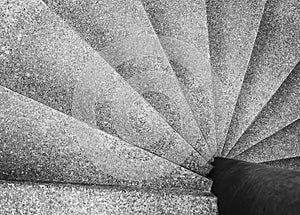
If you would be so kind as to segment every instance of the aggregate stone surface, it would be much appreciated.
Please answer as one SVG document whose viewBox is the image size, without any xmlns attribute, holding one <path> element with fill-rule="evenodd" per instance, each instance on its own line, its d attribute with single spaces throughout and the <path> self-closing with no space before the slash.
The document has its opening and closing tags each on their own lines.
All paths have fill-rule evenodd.
<svg viewBox="0 0 300 215">
<path fill-rule="evenodd" d="M 182 91 L 175 73 L 172 68 L 155 32 L 140 1 L 136 0 L 125 1 L 121 0 L 113 0 L 109 1 L 103 0 L 88 0 L 84 1 L 62 0 L 44 0 L 51 10 L 58 14 L 95 50 L 142 96 L 161 114 L 174 129 L 178 132 L 198 151 L 208 160 L 211 158 L 213 151 L 209 148 L 208 144 L 203 136 L 191 109 Z"/>
<path fill-rule="evenodd" d="M 213 152 L 216 152 L 214 113 L 213 88 L 210 64 L 206 9 L 205 1 L 191 0 L 175 0 L 171 1 L 165 0 L 142 0 L 143 6 L 164 50 L 173 69 L 180 83 L 181 88 L 184 93 L 204 136 Z"/>
<path fill-rule="evenodd" d="M 300 19 L 299 15 L 300 11 L 300 2 L 296 0 L 282 0 L 278 1 L 266 1 L 265 8 L 251 56 L 251 57 L 238 99 L 233 117 L 230 126 L 222 155 L 227 155 L 230 150 L 235 144 L 239 138 L 278 89 L 299 61 L 300 57 L 299 49 L 300 47 Z"/>
<path fill-rule="evenodd" d="M 212 68 L 215 100 L 215 113 L 216 135 L 218 147 L 218 153 L 220 154 L 223 148 L 226 136 L 239 93 L 248 64 L 263 12 L 266 0 L 239 1 L 217 0 L 207 0 L 206 4 L 208 25 L 211 65 Z"/>
<path fill-rule="evenodd" d="M 33 100 L 1 87 L 0 90 L 0 137 L 0 180 L 9 180 L 33 181 L 108 185 L 131 186 L 157 188 L 174 188 L 204 190 L 209 190 L 211 183 L 209 180 L 197 174 L 158 156 L 121 140 L 120 139 L 88 125 L 76 119 Z M 175 159 L 186 159 L 179 153 L 177 153 Z"/>
<path fill-rule="evenodd" d="M 193 146 L 189 145 L 181 135 L 177 133 L 155 109 L 122 78 L 107 62 L 57 15 L 48 8 L 43 2 L 35 0 L 25 1 L 17 0 L 0 4 L 0 11 L 4 14 L 1 31 L 1 50 L 5 50 L 1 53 L 0 64 L 0 81 L 1 85 L 12 90 L 37 101 L 88 124 L 94 128 L 100 129 L 132 144 L 148 150 L 156 154 L 188 168 L 196 170 L 207 162 L 205 158 L 198 153 Z M 170 111 L 170 117 L 176 119 L 176 112 L 176 108 Z M 146 94 L 151 98 L 156 97 L 155 93 Z M 186 124 L 184 128 L 191 129 Z M 199 144 L 203 143 L 205 148 L 206 144 L 200 141 Z M 172 104 L 166 107 L 172 108 Z"/>
<path fill-rule="evenodd" d="M 182 215 L 186 214 L 209 215 L 217 214 L 216 198 L 209 194 L 197 191 L 189 192 L 182 190 L 173 190 L 175 191 L 159 190 L 120 189 L 116 187 L 86 186 L 80 186 L 57 184 L 16 183 L 1 181 L 0 186 L 0 196 L 1 202 L 0 209 L 0 213 L 4 215 L 17 213 L 20 214 L 117 214 L 175 214 Z"/>
<path fill-rule="evenodd" d="M 239 155 L 238 154 L 235 158 L 244 160 L 249 161 L 260 162 L 264 162 L 283 159 L 300 156 L 300 120 L 297 120 L 269 137 L 261 141 L 255 145 L 251 147 Z"/>
<path fill-rule="evenodd" d="M 228 155 L 230 158 L 241 153 L 266 138 L 272 135 L 300 118 L 300 64 L 298 63 L 291 73 L 261 111 L 258 115 L 254 121 L 248 128 L 240 138 Z"/>
</svg>

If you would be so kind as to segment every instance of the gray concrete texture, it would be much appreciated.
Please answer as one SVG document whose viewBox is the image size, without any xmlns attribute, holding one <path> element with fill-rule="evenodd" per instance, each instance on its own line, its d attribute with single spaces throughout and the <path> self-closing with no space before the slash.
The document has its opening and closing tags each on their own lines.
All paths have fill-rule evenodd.
<svg viewBox="0 0 300 215">
<path fill-rule="evenodd" d="M 206 8 L 205 1 L 191 0 L 175 0 L 171 1 L 165 0 L 142 0 L 144 8 L 147 14 L 172 67 L 180 83 L 181 88 L 193 112 L 194 116 L 198 123 L 209 145 L 214 153 L 217 149 L 216 147 L 215 132 L 213 90 L 211 70 L 210 66 L 209 47 L 207 25 Z"/>
<path fill-rule="evenodd" d="M 1 201 L 0 208 L 0 213 L 4 215 L 13 214 L 92 214 L 132 215 L 141 214 L 156 214 L 207 215 L 212 215 L 217 214 L 216 198 L 208 194 L 195 191 L 189 192 L 182 190 L 167 191 L 159 190 L 120 189 L 116 187 L 81 186 L 52 184 L 15 183 L 0 181 L 0 197 Z"/>
<path fill-rule="evenodd" d="M 208 144 L 203 136 L 191 109 L 182 91 L 178 80 L 173 70 L 154 30 L 140 1 L 136 0 L 125 1 L 121 0 L 87 0 L 83 1 L 59 0 L 45 0 L 48 6 L 78 32 L 82 38 L 88 42 L 128 83 L 152 105 L 168 122 L 175 130 L 179 133 L 201 154 L 210 160 L 215 148 L 210 149 Z"/>
<path fill-rule="evenodd" d="M 211 65 L 213 74 L 213 78 L 215 101 L 215 114 L 216 136 L 218 147 L 218 154 L 221 154 L 230 122 L 247 67 L 253 47 L 266 0 L 238 1 L 240 0 L 206 0 L 209 38 Z"/>
<path fill-rule="evenodd" d="M 238 154 L 235 158 L 248 161 L 255 162 L 264 162 L 282 159 L 285 159 L 293 157 L 300 157 L 300 120 L 298 120 L 293 123 L 282 129 L 271 136 L 261 141 L 255 145 L 251 147 L 239 155 Z"/>
<path fill-rule="evenodd" d="M 1 85 L 64 113 L 72 116 L 94 127 L 116 136 L 130 143 L 146 149 L 173 162 L 196 171 L 207 161 L 173 129 L 147 101 L 139 94 L 102 58 L 63 21 L 54 13 L 49 10 L 42 2 L 35 0 L 25 1 L 17 0 L 6 3 L 2 2 L 0 8 L 3 17 L 1 21 L 1 46 L 0 81 Z M 183 116 L 179 114 L 175 121 Z M 192 129 L 186 124 L 185 129 Z M 203 143 L 205 148 L 206 144 L 200 141 L 199 144 Z"/>
<path fill-rule="evenodd" d="M 0 118 L 0 179 L 5 180 L 37 181 L 50 182 L 92 184 L 146 187 L 161 189 L 174 188 L 204 190 L 209 190 L 211 183 L 209 180 L 199 175 L 151 153 L 127 143 L 98 129 L 42 104 L 5 88 L 0 87 L 0 107 L 1 111 Z M 176 159 L 186 159 L 179 152 Z"/>
<path fill-rule="evenodd" d="M 300 46 L 300 16 L 300 2 L 296 0 L 281 0 L 277 1 L 267 1 L 260 25 L 259 30 L 253 49 L 248 67 L 238 99 L 234 114 L 232 119 L 223 151 L 223 156 L 227 155 L 230 150 L 235 144 L 239 138 L 278 89 L 291 72 L 300 59 L 300 54 L 299 50 Z"/>
<path fill-rule="evenodd" d="M 255 120 L 248 128 L 241 137 L 232 149 L 228 155 L 228 157 L 233 157 L 241 153 L 251 147 L 255 145 L 262 140 L 272 135 L 300 118 L 300 65 L 299 62 L 290 74 L 266 105 L 258 115 Z"/>
</svg>

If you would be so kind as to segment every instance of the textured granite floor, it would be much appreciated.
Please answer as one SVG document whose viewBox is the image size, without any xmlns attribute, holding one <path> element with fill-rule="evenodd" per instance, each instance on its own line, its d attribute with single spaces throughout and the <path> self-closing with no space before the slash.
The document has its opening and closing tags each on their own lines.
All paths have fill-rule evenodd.
<svg viewBox="0 0 300 215">
<path fill-rule="evenodd" d="M 177 131 L 198 151 L 209 160 L 214 151 L 210 149 L 205 140 L 181 89 L 177 78 L 155 33 L 140 1 L 138 0 L 125 1 L 121 0 L 113 0 L 109 1 L 101 0 L 87 0 L 83 1 L 59 0 L 44 0 L 52 10 L 58 14 L 71 26 L 79 33 L 81 37 L 89 43 L 127 82 L 151 104 L 168 122 L 173 128 Z"/>
<path fill-rule="evenodd" d="M 184 93 L 196 119 L 212 151 L 216 152 L 215 128 L 214 119 L 214 104 L 212 92 L 213 89 L 209 53 L 209 47 L 207 27 L 206 6 L 204 0 L 200 1 L 196 0 L 175 0 L 171 1 L 165 0 L 141 0 L 153 27 L 176 75 L 181 85 L 181 88 Z"/>
<path fill-rule="evenodd" d="M 1 35 L 3 35 L 0 49 L 5 50 L 1 59 L 0 68 L 0 81 L 1 85 L 87 123 L 92 127 L 101 129 L 130 143 L 149 150 L 180 165 L 192 167 L 194 159 L 201 166 L 207 161 L 175 131 L 133 88 L 86 43 L 55 14 L 50 11 L 44 4 L 36 0 L 26 1 L 16 1 L 11 8 L 2 4 L 1 10 L 5 15 L 6 22 L 2 22 Z M 177 115 L 179 120 L 182 115 Z M 191 129 L 186 124 L 185 128 Z"/>
<path fill-rule="evenodd" d="M 1 87 L 0 90 L 0 133 L 1 137 L 0 144 L 0 179 L 11 180 L 47 181 L 95 184 L 159 187 L 163 188 L 176 187 L 188 189 L 209 190 L 211 182 L 209 180 L 144 150 L 129 144 L 117 138 L 112 136 L 42 104 Z M 180 149 L 174 156 L 178 163 L 183 162 L 182 166 L 185 166 L 186 158 L 184 152 Z M 196 168 L 196 164 L 191 168 Z"/>
<path fill-rule="evenodd" d="M 207 10 L 207 14 L 209 38 L 210 51 L 212 70 L 214 76 L 215 98 L 215 110 L 216 134 L 218 146 L 218 153 L 221 153 L 236 102 L 248 64 L 256 36 L 266 0 L 239 1 L 215 0 L 206 0 Z"/>
<path fill-rule="evenodd" d="M 213 181 L 204 177 L 211 167 L 207 162 L 216 153 L 247 161 L 300 170 L 300 127 L 299 110 L 300 75 L 299 70 L 300 26 L 300 2 L 296 0 L 276 1 L 256 0 L 243 2 L 222 0 L 173 0 L 132 0 L 128 1 L 118 0 L 107 1 L 101 0 L 12 0 L 0 2 L 0 214 L 54 214 L 213 214 L 217 214 L 216 198 L 209 193 Z"/>
<path fill-rule="evenodd" d="M 113 214 L 117 215 L 124 214 L 156 214 L 207 215 L 217 214 L 216 199 L 210 194 L 197 191 L 171 190 L 154 190 L 122 189 L 115 187 L 88 186 L 53 184 L 21 183 L 0 181 L 0 197 L 1 201 L 0 208 L 0 213 L 4 215 L 17 214 Z"/>
<path fill-rule="evenodd" d="M 300 49 L 300 27 L 299 29 L 300 21 L 299 15 L 300 11 L 300 2 L 297 0 L 280 0 L 278 1 L 267 1 L 259 30 L 245 77 L 228 133 L 223 152 L 224 157 L 230 150 L 238 139 L 251 123 L 267 102 L 280 86 L 298 62 L 300 58 L 299 47 Z"/>
<path fill-rule="evenodd" d="M 266 138 L 272 135 L 281 129 L 287 126 L 300 118 L 300 64 L 299 62 L 290 74 L 266 105 L 258 115 L 255 120 L 248 128 L 241 137 L 232 149 L 228 155 L 228 157 L 232 157 L 237 155 Z"/>
<path fill-rule="evenodd" d="M 235 158 L 248 161 L 257 162 L 265 162 L 275 160 L 288 158 L 293 157 L 300 157 L 300 120 L 298 120 L 293 123 L 267 138 L 261 141 L 239 155 L 238 154 Z"/>
</svg>

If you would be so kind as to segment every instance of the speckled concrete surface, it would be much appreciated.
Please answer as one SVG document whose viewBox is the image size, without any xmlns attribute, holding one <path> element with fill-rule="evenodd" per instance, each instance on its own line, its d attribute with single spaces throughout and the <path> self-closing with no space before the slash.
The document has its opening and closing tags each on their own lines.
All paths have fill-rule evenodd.
<svg viewBox="0 0 300 215">
<path fill-rule="evenodd" d="M 56 14 L 52 12 L 42 3 L 36 0 L 20 1 L 9 1 L 8 5 L 1 3 L 0 8 L 3 18 L 1 30 L 1 45 L 0 80 L 1 85 L 87 123 L 92 127 L 101 129 L 130 143 L 145 148 L 178 164 L 192 167 L 193 159 L 199 165 L 205 164 L 206 160 L 175 131 L 142 97 L 111 67 L 84 41 L 61 20 Z M 185 129 L 190 129 L 189 125 L 184 125 Z"/>
<path fill-rule="evenodd" d="M 232 149 L 228 155 L 228 157 L 232 157 L 237 155 L 246 150 L 260 141 L 270 136 L 286 126 L 300 118 L 300 63 L 298 63 L 291 73 L 262 110 L 258 115 L 253 123 L 249 127 L 241 137 Z"/>
<path fill-rule="evenodd" d="M 211 157 L 211 153 L 205 140 L 182 91 L 174 71 L 172 69 L 147 16 L 140 1 L 136 0 L 125 1 L 121 0 L 87 0 L 83 1 L 79 0 L 75 1 L 71 0 L 45 0 L 48 6 L 65 20 L 79 33 L 81 37 L 87 41 L 113 68 L 162 115 L 174 129 L 180 133 L 193 147 L 209 160 Z"/>
<path fill-rule="evenodd" d="M 296 0 L 281 0 L 277 1 L 267 1 L 259 30 L 245 77 L 235 110 L 230 126 L 223 152 L 223 155 L 226 155 L 264 106 L 280 86 L 298 62 L 300 58 L 300 27 L 300 1 Z"/>
<path fill-rule="evenodd" d="M 211 183 L 209 180 L 144 150 L 129 144 L 98 129 L 93 128 L 84 123 L 35 101 L 1 87 L 0 90 L 0 137 L 0 179 L 11 180 L 46 181 L 65 182 L 108 185 L 145 186 L 166 188 L 171 187 L 205 190 L 209 189 Z M 185 161 L 185 155 L 178 151 L 175 156 L 178 161 Z"/>
<path fill-rule="evenodd" d="M 264 164 L 275 166 L 283 168 L 287 168 L 295 170 L 299 170 L 300 172 L 300 157 L 293 157 L 295 158 L 291 158 L 278 160 L 266 162 Z"/>
<path fill-rule="evenodd" d="M 216 201 L 215 197 L 206 193 L 196 192 L 187 192 L 182 190 L 172 191 L 162 190 L 158 191 L 154 190 L 149 190 L 119 189 L 115 187 L 83 186 L 65 185 L 51 184 L 15 183 L 0 181 L 0 197 L 1 201 L 0 208 L 0 213 L 4 215 L 17 214 L 98 214 L 113 214 L 117 215 L 138 214 L 175 214 L 182 215 L 186 214 L 209 215 L 217 214 Z"/>
<path fill-rule="evenodd" d="M 239 155 L 238 154 L 235 158 L 248 161 L 255 162 L 263 162 L 293 157 L 300 156 L 300 120 L 297 121 L 284 128 L 271 136 L 265 139 L 258 143 Z"/>
<path fill-rule="evenodd" d="M 175 0 L 171 1 L 165 0 L 142 0 L 145 9 L 155 31 L 174 71 L 180 83 L 182 89 L 193 112 L 194 116 L 198 123 L 212 151 L 216 152 L 215 128 L 214 119 L 214 105 L 212 91 L 213 87 L 209 57 L 209 45 L 207 27 L 206 8 L 205 1 L 191 0 Z"/>
<path fill-rule="evenodd" d="M 216 111 L 215 116 L 218 151 L 220 154 L 224 144 L 227 132 L 237 99 L 247 67 L 257 33 L 266 0 L 239 1 L 237 0 L 230 1 L 226 0 L 206 0 L 207 8 L 208 28 L 209 34 L 210 50 L 212 69 L 214 77 L 215 97 L 215 105 Z"/>
</svg>

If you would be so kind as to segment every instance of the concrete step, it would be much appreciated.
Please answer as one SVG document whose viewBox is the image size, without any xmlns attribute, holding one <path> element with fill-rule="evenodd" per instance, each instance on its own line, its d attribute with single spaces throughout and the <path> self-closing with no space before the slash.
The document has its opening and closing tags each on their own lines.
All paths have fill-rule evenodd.
<svg viewBox="0 0 300 215">
<path fill-rule="evenodd" d="M 248 128 L 235 145 L 232 149 L 228 156 L 228 157 L 232 157 L 237 155 L 277 132 L 300 118 L 300 64 L 299 62 L 290 74 L 266 105 L 258 115 L 255 120 Z"/>
<path fill-rule="evenodd" d="M 258 143 L 235 157 L 235 158 L 248 161 L 257 162 L 264 162 L 281 159 L 286 159 L 292 157 L 296 157 L 300 156 L 300 145 L 299 141 L 300 133 L 300 120 L 298 120 L 267 138 Z"/>
<path fill-rule="evenodd" d="M 298 62 L 300 58 L 299 47 L 300 49 L 300 42 L 299 38 L 300 34 L 300 21 L 299 17 L 300 9 L 300 2 L 296 0 L 281 0 L 277 1 L 267 1 L 257 37 L 253 49 L 248 67 L 240 93 L 231 123 L 223 152 L 224 156 L 228 154 L 231 149 L 243 133 L 262 109 L 263 107 L 271 98 L 287 77 Z"/>
<path fill-rule="evenodd" d="M 206 12 L 206 5 L 204 0 L 175 0 L 171 1 L 165 0 L 142 0 L 143 5 L 155 31 L 173 69 L 176 74 L 178 80 L 196 119 L 212 151 L 216 152 L 216 148 L 214 114 L 213 89 L 209 53 L 209 47 Z"/>
<path fill-rule="evenodd" d="M 4 215 L 13 214 L 105 214 L 135 214 L 175 214 L 182 215 L 186 214 L 209 215 L 217 214 L 216 199 L 211 193 L 204 193 L 197 191 L 175 190 L 161 190 L 121 189 L 117 187 L 103 186 L 86 186 L 62 184 L 51 184 L 11 182 L 0 181 L 0 197 L 1 201 L 0 208 L 0 213 Z"/>
<path fill-rule="evenodd" d="M 158 111 L 176 131 L 182 135 L 199 153 L 210 160 L 212 153 L 205 140 L 181 89 L 175 74 L 145 12 L 140 0 L 125 1 L 121 0 L 88 0 L 82 1 L 46 0 L 47 5 L 79 33 L 81 37 L 91 45 L 124 79 Z"/>
<path fill-rule="evenodd" d="M 174 164 L 169 161 L 123 141 L 96 128 L 94 128 L 76 119 L 26 97 L 1 87 L 0 92 L 0 179 L 11 180 L 41 181 L 109 185 L 167 188 L 174 187 L 185 189 L 210 190 L 211 181 L 193 172 Z M 174 159 L 181 160 L 183 166 L 185 166 L 185 155 L 178 151 Z"/>
<path fill-rule="evenodd" d="M 2 21 L 3 28 L 1 28 L 2 44 L 1 50 L 5 50 L 0 62 L 0 81 L 1 85 L 21 94 L 78 119 L 95 128 L 103 130 L 132 144 L 148 150 L 187 168 L 193 168 L 194 164 L 200 166 L 204 165 L 207 161 L 194 148 L 185 141 L 183 137 L 174 130 L 146 100 L 139 94 L 90 46 L 83 40 L 57 15 L 53 12 L 42 2 L 38 0 L 27 1 L 17 0 L 6 3 L 0 3 L 0 11 L 5 15 Z M 185 125 L 186 129 L 190 127 Z"/>
<path fill-rule="evenodd" d="M 257 33 L 266 0 L 238 1 L 211 0 L 206 1 L 210 50 L 211 64 L 214 76 L 215 98 L 215 103 L 216 113 L 215 111 L 216 134 L 219 154 L 220 154 L 224 144 L 227 132 L 237 99 L 247 67 Z"/>
<path fill-rule="evenodd" d="M 291 158 L 278 160 L 266 162 L 263 163 L 265 164 L 273 166 L 277 166 L 278 167 L 291 169 L 295 170 L 299 170 L 300 172 L 300 157 L 295 157 Z"/>
</svg>

